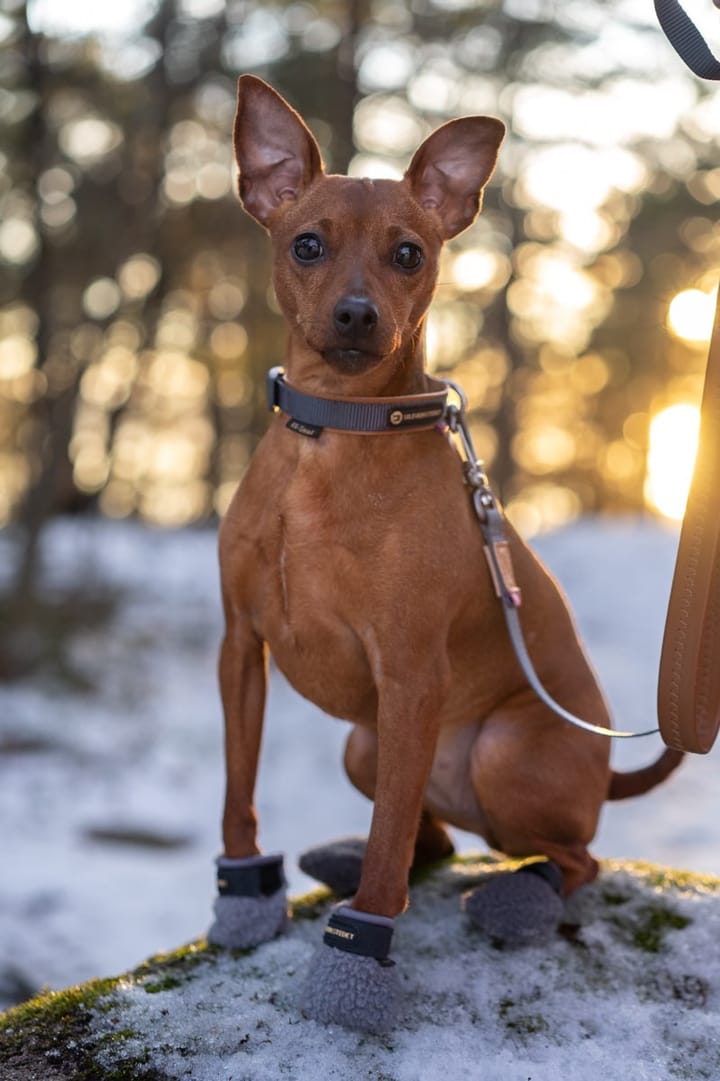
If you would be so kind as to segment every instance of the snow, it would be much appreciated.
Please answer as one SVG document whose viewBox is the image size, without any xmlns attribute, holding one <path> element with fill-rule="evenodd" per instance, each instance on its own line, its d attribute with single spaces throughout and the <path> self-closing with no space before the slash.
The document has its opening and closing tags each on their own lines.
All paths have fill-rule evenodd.
<svg viewBox="0 0 720 1081">
<path fill-rule="evenodd" d="M 138 524 L 79 518 L 54 522 L 45 537 L 46 589 L 77 580 L 119 590 L 120 601 L 111 623 L 78 636 L 71 651 L 75 665 L 94 685 L 88 692 L 45 678 L 0 685 L 0 1006 L 42 986 L 59 987 L 92 977 L 125 970 L 150 955 L 196 937 L 207 929 L 214 890 L 213 861 L 218 851 L 223 782 L 221 714 L 214 671 L 221 628 L 214 531 L 154 532 Z M 638 730 L 653 723 L 657 664 L 677 540 L 676 532 L 652 520 L 587 519 L 534 545 L 564 584 L 620 725 Z M 311 884 L 294 866 L 299 851 L 335 836 L 367 831 L 370 806 L 347 782 L 340 764 L 346 725 L 321 716 L 273 672 L 258 792 L 262 843 L 267 851 L 285 851 L 292 894 Z M 717 750 L 705 757 L 692 757 L 672 779 L 647 797 L 606 807 L 593 851 L 599 856 L 637 858 L 720 875 L 720 789 L 715 781 Z M 613 761 L 623 769 L 653 759 L 662 747 L 658 737 L 615 745 Z M 0 537 L 0 574 L 7 573 L 12 557 L 11 535 Z M 484 849 L 477 837 L 455 834 L 462 851 Z"/>
<path fill-rule="evenodd" d="M 301 1012 L 304 971 L 321 934 L 321 920 L 292 920 L 288 934 L 240 958 L 221 952 L 185 972 L 174 968 L 172 986 L 162 990 L 162 972 L 124 981 L 95 1014 L 93 1034 L 106 1044 L 98 1059 L 108 1069 L 125 1060 L 147 1062 L 171 1079 L 279 1081 L 286 1076 L 311 1081 L 353 1078 L 393 1081 L 430 1081 L 466 1077 L 488 1081 L 626 1081 L 672 1081 L 676 1078 L 715 1078 L 719 1075 L 718 1014 L 720 899 L 716 889 L 701 882 L 663 883 L 657 873 L 607 865 L 600 880 L 576 894 L 568 905 L 568 920 L 578 925 L 538 946 L 499 951 L 468 927 L 459 898 L 498 868 L 470 863 L 443 870 L 412 890 L 412 906 L 398 923 L 393 948 L 402 988 L 399 1015 L 391 1030 L 380 1036 L 368 1036 L 304 1019 Z M 642 930 L 665 922 L 665 929 L 655 941 L 642 938 Z"/>
</svg>

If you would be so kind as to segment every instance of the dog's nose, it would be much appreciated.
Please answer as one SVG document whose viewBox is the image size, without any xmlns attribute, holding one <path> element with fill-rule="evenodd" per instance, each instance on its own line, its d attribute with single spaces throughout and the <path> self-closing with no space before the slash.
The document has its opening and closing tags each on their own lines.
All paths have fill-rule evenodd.
<svg viewBox="0 0 720 1081">
<path fill-rule="evenodd" d="M 355 339 L 365 338 L 372 334 L 378 323 L 378 310 L 375 304 L 366 297 L 352 296 L 347 296 L 340 299 L 335 307 L 333 315 L 334 323 L 337 330 L 342 336 Z"/>
</svg>

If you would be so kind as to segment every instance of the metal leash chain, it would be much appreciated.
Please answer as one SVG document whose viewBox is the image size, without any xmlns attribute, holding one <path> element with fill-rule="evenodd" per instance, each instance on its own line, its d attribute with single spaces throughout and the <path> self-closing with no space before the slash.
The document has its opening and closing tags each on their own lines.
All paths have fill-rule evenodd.
<svg viewBox="0 0 720 1081">
<path fill-rule="evenodd" d="M 534 667 L 526 646 L 518 613 L 521 602 L 521 592 L 514 579 L 510 549 L 505 533 L 504 515 L 491 489 L 482 461 L 477 458 L 466 420 L 467 399 L 461 387 L 446 378 L 444 382 L 457 394 L 460 404 L 450 403 L 446 406 L 445 420 L 450 431 L 459 437 L 463 452 L 461 456 L 466 483 L 471 490 L 474 509 L 483 535 L 485 550 L 496 593 L 501 602 L 506 625 L 516 657 L 529 684 L 540 700 L 557 715 L 573 725 L 589 732 L 611 738 L 639 738 L 655 734 L 660 730 L 656 728 L 637 733 L 617 731 L 587 722 L 571 713 L 554 700 L 544 687 Z"/>
</svg>

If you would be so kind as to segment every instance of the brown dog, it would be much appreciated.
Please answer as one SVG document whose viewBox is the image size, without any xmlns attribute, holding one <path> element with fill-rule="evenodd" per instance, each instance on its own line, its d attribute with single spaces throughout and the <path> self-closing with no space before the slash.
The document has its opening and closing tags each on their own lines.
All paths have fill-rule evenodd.
<svg viewBox="0 0 720 1081">
<path fill-rule="evenodd" d="M 264 710 L 266 649 L 297 690 L 328 713 L 352 722 L 344 763 L 352 782 L 375 803 L 357 894 L 329 927 L 306 996 L 312 1015 L 362 1027 L 378 1026 L 384 1008 L 356 1017 L 367 983 L 379 1002 L 392 920 L 406 908 L 410 865 L 453 851 L 442 822 L 475 832 L 509 856 L 547 858 L 540 875 L 513 875 L 493 901 L 497 910 L 532 923 L 533 902 L 514 904 L 520 881 L 538 892 L 539 906 L 592 880 L 599 867 L 588 851 L 604 799 L 641 792 L 666 776 L 681 756 L 668 751 L 650 770 L 623 778 L 610 772 L 608 740 L 572 727 L 555 716 L 531 691 L 511 650 L 457 453 L 440 429 L 412 424 L 392 435 L 359 434 L 290 420 L 280 412 L 262 442 L 221 526 L 220 555 L 227 630 L 219 663 L 226 726 L 227 788 L 219 877 L 221 893 L 211 940 L 245 946 L 278 933 L 285 916 L 279 857 L 259 857 L 253 798 Z M 240 80 L 235 142 L 243 206 L 270 233 L 274 257 L 274 287 L 290 333 L 284 369 L 288 386 L 322 399 L 388 399 L 416 417 L 438 385 L 424 374 L 423 325 L 435 286 L 441 245 L 473 222 L 505 131 L 499 120 L 472 116 L 446 123 L 419 147 L 402 182 L 326 176 L 317 144 L 299 116 L 268 85 L 248 75 Z M 552 695 L 575 714 L 609 726 L 606 706 L 558 586 L 509 524 L 507 534 L 523 599 L 522 626 L 536 669 Z M 329 1001 L 354 978 L 364 984 L 347 1008 Z"/>
</svg>

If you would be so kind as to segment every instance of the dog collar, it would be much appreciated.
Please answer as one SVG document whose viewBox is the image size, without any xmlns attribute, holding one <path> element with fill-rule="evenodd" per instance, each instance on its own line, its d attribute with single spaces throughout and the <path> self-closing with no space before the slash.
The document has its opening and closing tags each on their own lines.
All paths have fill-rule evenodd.
<svg viewBox="0 0 720 1081">
<path fill-rule="evenodd" d="M 438 388 L 428 393 L 395 397 L 361 398 L 329 398 L 310 395 L 296 389 L 286 382 L 283 367 L 273 367 L 267 376 L 268 408 L 273 412 L 283 412 L 290 417 L 286 426 L 297 433 L 312 438 L 317 438 L 325 428 L 335 431 L 371 434 L 434 429 L 444 421 L 449 387 L 436 380 L 429 380 Z"/>
</svg>

